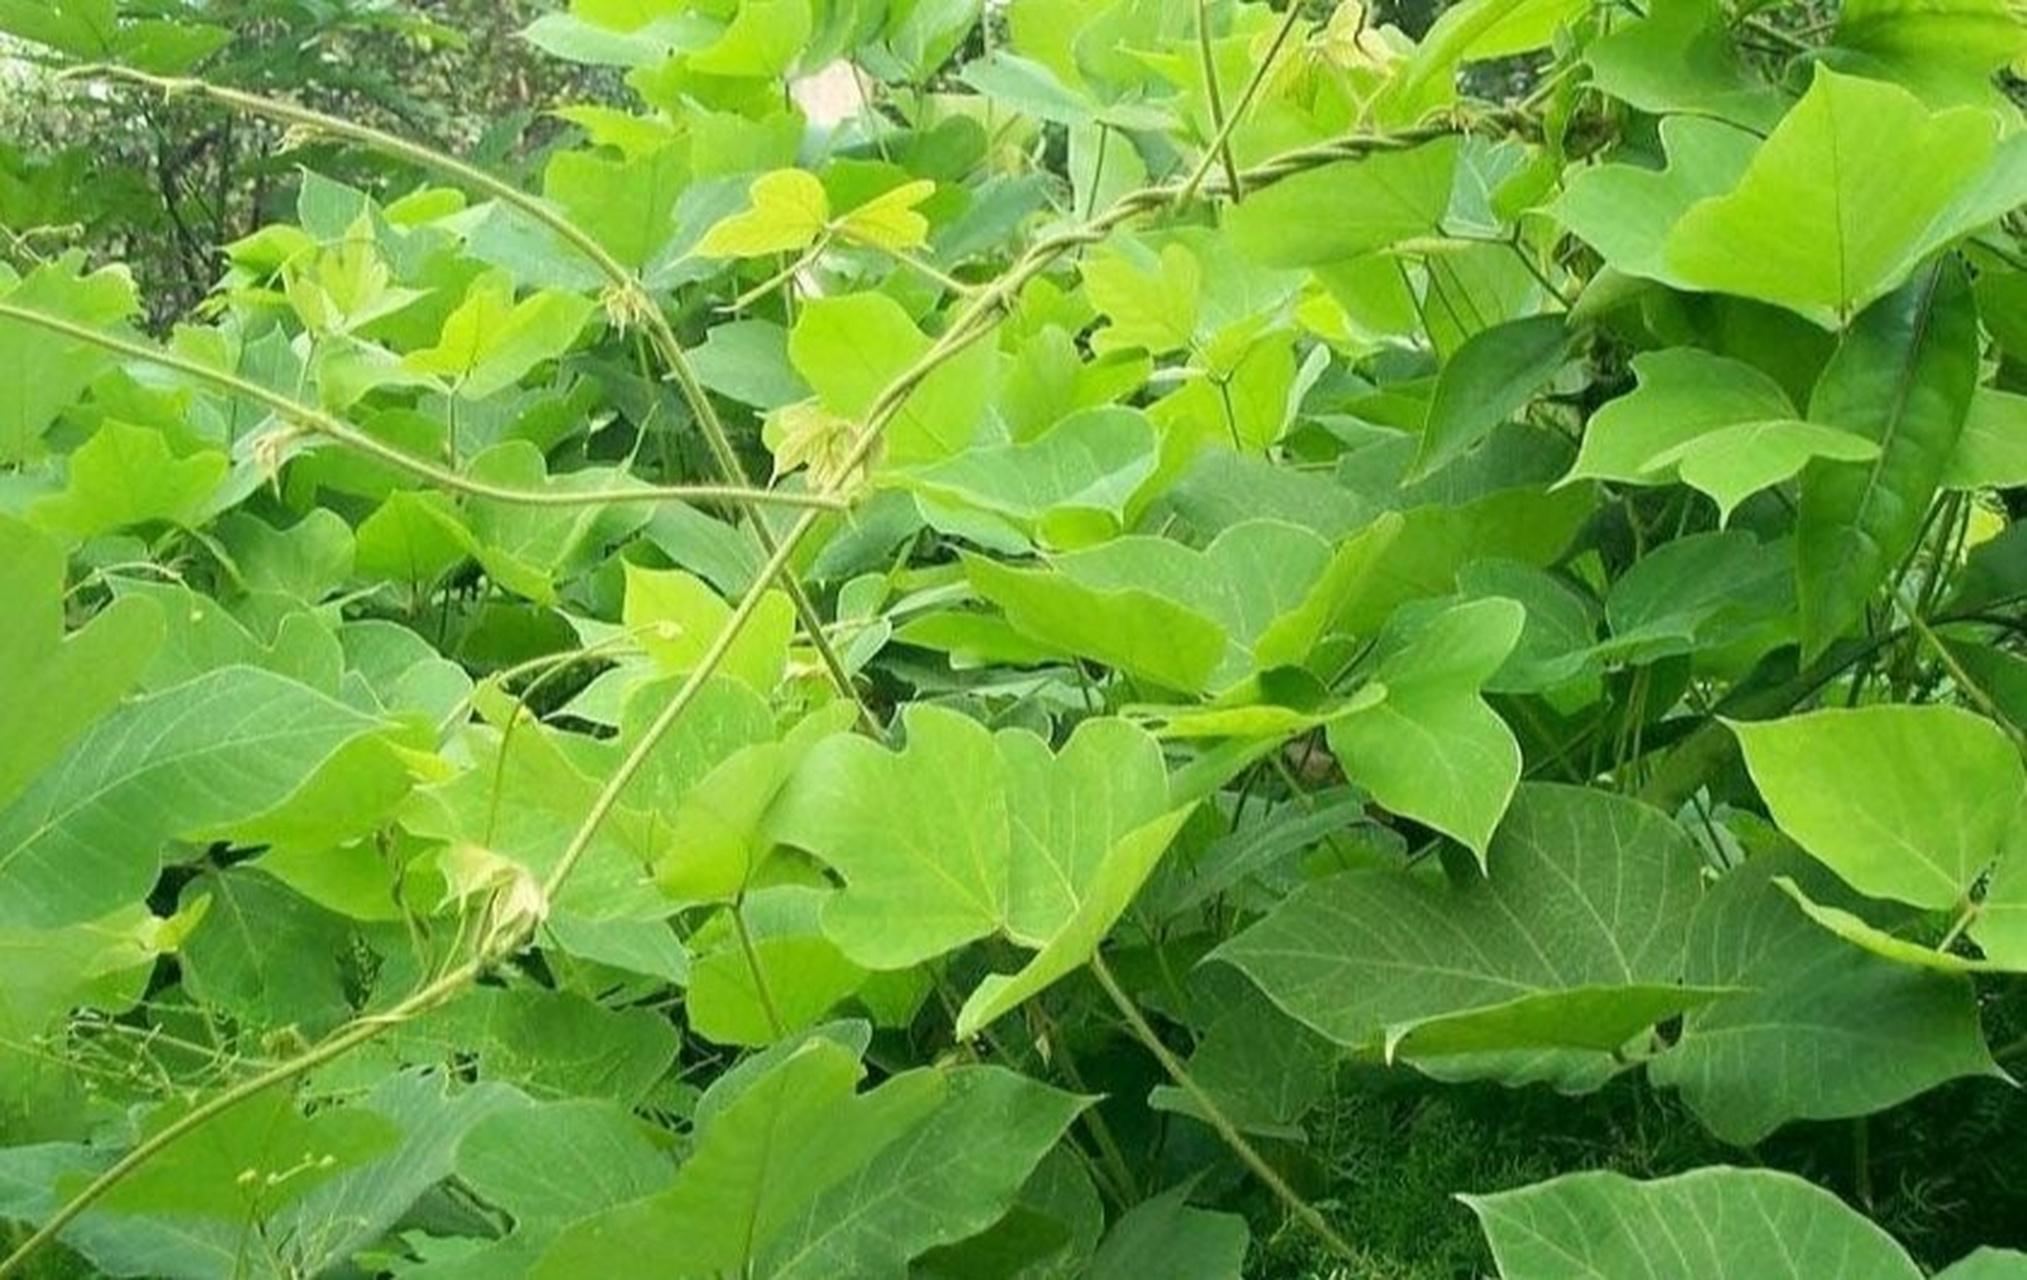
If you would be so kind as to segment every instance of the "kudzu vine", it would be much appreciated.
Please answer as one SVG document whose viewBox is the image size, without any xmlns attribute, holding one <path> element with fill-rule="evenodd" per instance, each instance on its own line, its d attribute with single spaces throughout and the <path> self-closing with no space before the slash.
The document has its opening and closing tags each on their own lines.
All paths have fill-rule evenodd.
<svg viewBox="0 0 2027 1280">
<path fill-rule="evenodd" d="M 624 103 L 570 104 L 538 194 L 472 160 L 204 75 L 218 29 L 97 1 L 0 23 L 75 93 L 169 98 L 394 165 L 385 193 L 303 175 L 297 214 L 223 250 L 226 273 L 204 313 L 156 338 L 134 333 L 132 281 L 11 225 L 0 271 L 0 350 L 51 373 L 0 408 L 0 578 L 24 602 L 0 642 L 47 708 L 0 757 L 0 943 L 33 958 L 0 1047 L 0 1217 L 19 1225 L 0 1278 L 66 1248 L 106 1273 L 586 1274 L 645 1263 L 671 1275 L 1095 1275 L 1379 1268 L 1376 1244 L 1302 1146 L 1317 1109 L 1371 1106 L 1381 1080 L 1599 1098 L 1649 1088 L 1701 1143 L 1771 1158 L 1567 1163 L 1545 1182 L 1457 1186 L 1502 1274 L 1923 1274 L 1910 1252 L 1832 1192 L 1881 1206 L 1873 1128 L 2003 1079 L 1986 1033 L 2027 1019 L 2013 984 L 2027 960 L 2027 546 L 2003 496 L 2027 481 L 2021 18 L 2004 0 L 1735 15 L 1715 5 L 1464 0 L 1413 38 L 1352 4 L 576 0 L 525 33 L 547 54 L 623 72 Z M 34 1074 L 102 1028 L 134 1035 L 131 1075 L 102 1099 Z M 784 89 L 845 77 L 858 104 L 816 124 Z M 1817 1146 L 1850 1142 L 1851 1186 L 1826 1188 Z M 2011 1274 L 2027 1255 L 1984 1249 L 1948 1274 Z M 1928 1259 L 2027 1241 L 1957 1232 Z M 700 442 L 713 482 L 687 475 L 683 439 Z"/>
</svg>

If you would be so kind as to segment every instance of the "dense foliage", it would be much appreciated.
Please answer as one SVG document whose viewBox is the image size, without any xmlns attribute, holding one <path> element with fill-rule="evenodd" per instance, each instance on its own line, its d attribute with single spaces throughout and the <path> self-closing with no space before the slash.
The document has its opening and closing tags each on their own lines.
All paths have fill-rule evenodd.
<svg viewBox="0 0 2027 1280">
<path fill-rule="evenodd" d="M 534 85 L 580 82 L 538 150 L 403 123 L 309 84 L 341 63 L 236 19 L 417 22 L 402 6 L 239 0 L 0 0 L 0 27 L 45 67 L 52 112 L 0 145 L 0 1206 L 1 1276 L 794 1277 L 1376 1275 L 1887 1277 L 2027 1276 L 2026 1116 L 2005 1067 L 2027 1051 L 2027 130 L 2009 93 L 2027 38 L 2012 0 L 1848 0 L 1839 12 L 1695 0 L 1461 0 L 1414 38 L 1357 6 L 1201 0 L 571 0 L 525 28 L 533 81 L 437 84 L 439 122 L 543 105 Z M 133 214 L 74 180 L 106 155 L 61 120 L 145 119 L 170 151 L 256 136 L 255 227 L 177 242 L 204 296 L 165 302 L 59 229 Z"/>
</svg>

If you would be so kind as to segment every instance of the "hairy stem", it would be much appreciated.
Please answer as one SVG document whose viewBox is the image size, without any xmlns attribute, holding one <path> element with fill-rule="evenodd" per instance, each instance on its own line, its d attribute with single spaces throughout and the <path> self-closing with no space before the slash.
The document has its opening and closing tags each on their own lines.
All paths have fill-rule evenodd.
<svg viewBox="0 0 2027 1280">
<path fill-rule="evenodd" d="M 731 486 L 648 486 L 588 490 L 528 489 L 475 479 L 405 452 L 328 413 L 240 377 L 147 344 L 121 338 L 58 316 L 0 301 L 0 318 L 39 327 L 126 357 L 186 375 L 262 405 L 281 418 L 436 487 L 465 496 L 525 506 L 568 507 L 664 501 L 744 503 L 842 511 L 849 505 L 834 495 L 753 489 Z"/>
<path fill-rule="evenodd" d="M 1213 1097 L 1197 1083 L 1174 1053 L 1164 1044 L 1126 991 L 1121 987 L 1101 955 L 1094 952 L 1090 966 L 1095 977 L 1138 1040 L 1149 1050 L 1169 1077 L 1188 1095 L 1206 1121 L 1240 1160 L 1294 1216 L 1324 1244 L 1347 1261 L 1356 1262 L 1360 1256 L 1325 1218 L 1293 1189 L 1240 1132 Z"/>
</svg>

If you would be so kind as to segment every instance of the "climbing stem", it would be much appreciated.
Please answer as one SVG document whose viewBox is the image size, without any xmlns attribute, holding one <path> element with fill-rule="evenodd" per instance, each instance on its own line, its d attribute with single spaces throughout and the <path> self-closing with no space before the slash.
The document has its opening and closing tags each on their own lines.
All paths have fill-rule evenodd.
<svg viewBox="0 0 2027 1280">
<path fill-rule="evenodd" d="M 1258 1152 L 1216 1101 L 1188 1072 L 1181 1060 L 1164 1044 L 1126 991 L 1122 988 L 1101 955 L 1094 953 L 1090 966 L 1095 977 L 1136 1038 L 1148 1049 L 1168 1076 L 1186 1093 L 1202 1117 L 1248 1169 L 1281 1201 L 1291 1214 L 1334 1252 L 1351 1263 L 1360 1260 L 1357 1252 L 1328 1222 L 1321 1213 L 1300 1196 Z"/>
</svg>

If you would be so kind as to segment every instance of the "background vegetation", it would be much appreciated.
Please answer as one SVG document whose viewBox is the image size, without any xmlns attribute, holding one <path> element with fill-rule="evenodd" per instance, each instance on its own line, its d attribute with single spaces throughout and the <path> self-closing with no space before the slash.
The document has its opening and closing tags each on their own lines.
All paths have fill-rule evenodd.
<svg viewBox="0 0 2027 1280">
<path fill-rule="evenodd" d="M 0 1275 L 897 1276 L 2027 1276 L 2027 1106 L 2009 1075 L 2027 1056 L 2027 246 L 2022 12 L 2007 0 L 1848 0 L 1844 5 L 1478 0 L 1437 8 L 1220 0 L 0 0 L 0 762 Z"/>
</svg>

